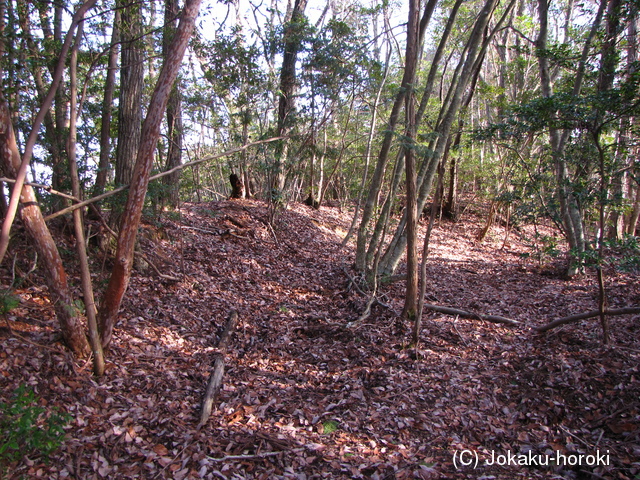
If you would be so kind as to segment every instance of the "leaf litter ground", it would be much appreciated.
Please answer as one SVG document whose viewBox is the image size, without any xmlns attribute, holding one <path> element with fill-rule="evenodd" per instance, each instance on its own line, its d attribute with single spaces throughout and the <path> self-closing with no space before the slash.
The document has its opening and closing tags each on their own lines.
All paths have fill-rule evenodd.
<svg viewBox="0 0 640 480">
<path fill-rule="evenodd" d="M 57 341 L 57 327 L 42 279 L 31 273 L 19 290 L 21 302 L 0 328 L 0 401 L 7 402 L 16 386 L 24 383 L 36 390 L 42 405 L 59 408 L 73 416 L 62 447 L 46 462 L 32 452 L 9 466 L 9 478 L 142 478 L 201 479 L 342 478 L 389 479 L 638 478 L 640 467 L 639 316 L 612 317 L 613 346 L 602 347 L 597 320 L 591 319 L 536 336 L 530 328 L 562 316 L 595 309 L 598 289 L 591 274 L 568 281 L 557 276 L 554 265 L 541 267 L 521 254 L 529 251 L 515 233 L 504 242 L 504 229 L 495 226 L 482 244 L 472 240 L 482 225 L 473 214 L 457 224 L 441 222 L 434 231 L 428 267 L 428 302 L 481 313 L 506 316 L 524 323 L 518 328 L 426 312 L 420 349 L 408 348 L 410 325 L 395 316 L 402 307 L 402 282 L 382 287 L 386 307 L 374 306 L 372 315 L 352 329 L 345 326 L 362 314 L 368 299 L 352 286 L 346 272 L 354 279 L 352 245 L 339 248 L 351 217 L 337 208 L 312 209 L 296 204 L 281 214 L 276 230 L 269 229 L 265 204 L 246 200 L 184 205 L 180 213 L 142 226 L 140 246 L 148 259 L 173 280 L 161 278 L 141 260 L 132 278 L 109 353 L 105 378 L 92 379 L 90 362 L 73 360 Z M 231 309 L 241 317 L 227 352 L 223 387 L 206 426 L 196 429 L 200 408 L 219 338 Z M 637 275 L 609 272 L 610 307 L 640 305 Z M 60 235 L 60 248 L 72 264 L 72 240 Z M 9 270 L 2 273 L 5 286 L 12 282 Z M 104 273 L 95 282 L 104 285 Z"/>
</svg>

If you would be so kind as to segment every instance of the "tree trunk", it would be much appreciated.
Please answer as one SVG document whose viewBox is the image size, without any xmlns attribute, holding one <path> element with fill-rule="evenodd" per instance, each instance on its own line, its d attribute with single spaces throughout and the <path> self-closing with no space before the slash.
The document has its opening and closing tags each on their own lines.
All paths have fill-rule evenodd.
<svg viewBox="0 0 640 480">
<path fill-rule="evenodd" d="M 52 187 L 61 192 L 61 178 L 60 169 L 63 164 L 65 146 L 63 141 L 65 137 L 63 130 L 64 124 L 60 128 L 56 119 L 66 120 L 64 115 L 59 114 L 60 108 L 54 104 L 54 108 L 47 109 L 43 119 L 44 129 L 44 144 L 50 156 L 50 164 L 52 168 Z M 29 8 L 20 0 L 17 7 L 21 33 L 28 48 L 29 54 L 32 58 L 52 58 L 57 54 L 49 49 L 43 53 L 41 46 L 37 44 L 31 32 L 31 21 L 28 15 Z M 46 81 L 46 76 L 44 64 L 40 62 L 32 65 L 30 69 L 34 80 L 35 86 L 40 102 L 44 102 L 48 92 Z M 43 4 L 39 5 L 42 32 L 50 47 L 55 45 L 54 34 L 48 23 L 50 15 L 47 5 Z M 53 96 L 53 101 L 61 101 L 59 88 Z M 61 206 L 60 199 L 55 198 L 52 205 L 54 209 Z M 51 63 L 48 69 L 52 72 Z M 53 114 L 57 111 L 58 115 Z"/>
<path fill-rule="evenodd" d="M 3 260 L 9 243 L 9 235 L 13 221 L 15 217 L 23 185 L 26 179 L 27 172 L 40 129 L 42 123 L 49 111 L 64 70 L 66 57 L 74 37 L 75 28 L 85 15 L 95 4 L 97 0 L 88 0 L 79 7 L 73 17 L 71 25 L 65 37 L 58 62 L 52 78 L 52 83 L 33 123 L 32 128 L 24 148 L 23 158 L 15 177 L 16 181 L 7 210 L 0 235 L 0 264 Z"/>
<path fill-rule="evenodd" d="M 61 326 L 62 337 L 70 349 L 78 356 L 85 356 L 89 351 L 89 345 L 86 338 L 79 313 L 73 302 L 73 298 L 68 285 L 67 276 L 60 256 L 55 243 L 45 223 L 34 192 L 32 187 L 28 186 L 19 187 L 17 181 L 13 190 L 20 188 L 19 197 L 21 203 L 20 216 L 25 228 L 32 240 L 44 267 L 46 279 L 57 318 Z M 3 168 L 6 174 L 17 179 L 19 171 L 24 164 L 20 158 L 11 120 L 10 109 L 0 91 L 0 150 Z"/>
<path fill-rule="evenodd" d="M 183 130 L 181 104 L 181 98 L 179 84 L 178 80 L 173 87 L 167 105 L 167 128 L 168 146 L 166 166 L 166 170 L 171 169 L 181 164 L 182 160 L 182 148 Z M 163 39 L 163 57 L 167 57 L 171 40 L 176 30 L 179 8 L 177 0 L 166 0 L 165 7 L 165 27 Z M 163 181 L 167 188 L 166 201 L 171 208 L 177 208 L 179 201 L 179 189 L 180 171 L 177 172 L 164 178 Z"/>
<path fill-rule="evenodd" d="M 81 274 L 81 283 L 83 294 L 89 334 L 89 341 L 93 355 L 94 374 L 99 377 L 103 375 L 105 367 L 103 353 L 97 326 L 95 301 L 85 242 L 82 209 L 77 209 L 73 212 L 76 243 Z M 71 55 L 69 71 L 70 85 L 70 101 L 69 136 L 67 148 L 69 156 L 69 169 L 73 195 L 78 199 L 82 200 L 82 195 L 76 158 L 77 134 L 77 70 L 78 50 L 82 38 L 83 22 L 78 25 L 78 33 Z"/>
<path fill-rule="evenodd" d="M 144 83 L 144 65 L 143 58 L 144 46 L 141 39 L 142 31 L 142 17 L 141 4 L 136 2 L 131 3 L 127 0 L 118 0 L 121 11 L 120 33 L 121 49 L 120 87 L 118 125 L 118 139 L 116 151 L 115 185 L 125 185 L 130 183 L 141 137 L 142 113 L 142 95 Z M 112 226 L 118 226 L 116 221 Z"/>
<path fill-rule="evenodd" d="M 305 21 L 304 13 L 308 0 L 295 0 L 291 16 L 284 29 L 283 38 L 284 47 L 279 88 L 278 115 L 277 122 L 277 136 L 287 137 L 292 130 L 294 121 L 296 85 L 296 61 L 301 45 L 300 33 Z M 271 178 L 269 185 L 271 191 L 269 197 L 271 204 L 279 204 L 282 200 L 282 196 L 284 192 L 286 174 L 284 167 L 288 154 L 289 139 L 285 138 L 276 144 L 276 149 L 273 170 L 270 174 Z"/>
<path fill-rule="evenodd" d="M 102 105 L 100 143 L 100 155 L 98 169 L 96 176 L 96 180 L 93 189 L 93 196 L 101 195 L 104 192 L 110 170 L 111 136 L 112 106 L 116 84 L 116 74 L 118 55 L 119 29 L 120 19 L 120 11 L 118 8 L 114 13 L 111 42 L 105 84 L 105 90 Z"/>
<path fill-rule="evenodd" d="M 142 38 L 142 4 L 137 2 L 132 3 L 127 0 L 117 0 L 121 13 L 120 29 L 121 51 L 120 88 L 118 118 L 118 126 L 115 165 L 115 186 L 130 185 L 134 166 L 141 139 L 142 111 L 142 95 L 144 84 L 144 46 Z M 112 202 L 112 207 L 109 218 L 109 226 L 116 231 L 120 228 L 123 213 L 121 207 L 123 201 Z"/>
<path fill-rule="evenodd" d="M 382 143 L 366 201 L 363 208 L 362 217 L 358 230 L 356 253 L 356 268 L 360 271 L 366 271 L 367 267 L 366 256 L 369 224 L 378 205 L 378 198 L 384 177 L 395 129 L 400 116 L 400 112 L 408 91 L 413 89 L 413 83 L 418 61 L 417 49 L 427 27 L 435 6 L 435 0 L 429 0 L 425 6 L 425 11 L 415 31 L 410 34 L 415 36 L 415 45 L 416 53 L 414 63 L 404 70 L 401 86 L 397 94 L 385 129 Z M 415 17 L 419 16 L 419 4 L 416 8 Z"/>
<path fill-rule="evenodd" d="M 462 0 L 456 0 L 449 15 L 449 17 L 437 49 L 431 62 L 431 68 L 422 95 L 415 123 L 420 124 L 433 90 L 440 62 L 446 46 L 449 37 L 453 29 L 458 10 L 462 3 Z M 391 195 L 383 207 L 383 210 L 374 230 L 366 256 L 366 265 L 370 264 L 370 259 L 374 258 L 375 252 L 378 248 L 382 248 L 382 242 L 380 236 L 382 229 L 382 224 L 386 222 L 389 214 L 393 198 Z M 397 228 L 392 241 L 392 245 L 398 246 L 398 244 L 404 236 L 404 227 L 406 223 L 406 216 L 402 216 L 401 227 Z M 394 173 L 390 193 L 395 196 L 398 180 L 397 175 L 401 174 L 404 169 L 404 164 Z M 389 265 L 389 252 L 394 250 L 390 247 L 385 254 L 380 263 L 380 270 L 390 274 L 390 271 L 384 266 Z M 396 251 L 397 262 L 404 251 L 404 244 L 402 244 Z M 433 139 L 429 148 L 431 149 L 435 142 Z"/>
<path fill-rule="evenodd" d="M 141 216 L 150 175 L 153 165 L 154 154 L 159 137 L 162 120 L 172 88 L 178 74 L 185 51 L 193 31 L 200 6 L 202 0 L 187 0 L 182 12 L 179 24 L 172 41 L 154 90 L 142 129 L 142 139 L 136 160 L 131 186 L 125 207 L 122 224 L 119 234 L 115 262 L 107 289 L 102 302 L 99 317 L 99 322 L 103 346 L 108 346 L 112 338 L 113 329 L 116 323 L 119 309 L 130 278 L 136 235 Z"/>
<path fill-rule="evenodd" d="M 445 151 L 453 122 L 459 111 L 465 93 L 472 79 L 480 69 L 485 52 L 495 32 L 499 31 L 507 16 L 515 4 L 514 0 L 507 6 L 501 19 L 497 22 L 490 35 L 484 36 L 485 30 L 493 13 L 498 0 L 487 0 L 477 17 L 454 76 L 456 80 L 450 89 L 434 133 L 436 139 L 432 141 L 424 158 L 418 178 L 419 191 L 418 196 L 418 211 L 422 211 L 426 204 L 437 169 Z M 391 273 L 396 268 L 405 247 L 406 237 L 406 214 L 398 226 L 393 239 L 382 260 L 379 273 Z M 473 90 L 466 94 L 473 95 Z"/>
<path fill-rule="evenodd" d="M 53 159 L 52 172 L 52 187 L 60 192 L 69 191 L 70 184 L 70 180 L 67 162 L 65 157 L 68 152 L 65 152 L 65 140 L 67 137 L 68 97 L 65 90 L 65 87 L 61 81 L 56 89 L 54 106 L 55 126 L 54 136 L 50 141 L 59 145 L 57 149 L 61 156 Z M 54 32 L 52 45 L 60 45 L 62 41 L 63 4 L 55 2 L 54 5 Z M 53 209 L 54 211 L 64 207 L 66 200 L 56 197 L 53 201 Z M 50 70 L 53 74 L 55 64 L 53 61 Z"/>
<path fill-rule="evenodd" d="M 634 160 L 640 157 L 640 147 L 633 142 L 629 141 L 632 154 L 628 156 L 628 160 L 630 169 L 628 173 L 629 183 L 629 200 L 633 207 L 626 220 L 625 230 L 628 235 L 635 235 L 640 215 L 640 183 L 633 184 L 630 178 L 640 178 L 640 171 L 634 167 Z M 638 17 L 638 10 L 636 7 L 628 22 L 627 33 L 627 40 L 628 44 L 627 51 L 627 75 L 630 77 L 636 73 L 638 57 L 638 31 L 637 27 Z M 637 124 L 636 118 L 630 120 L 629 130 L 625 133 L 631 137 L 631 128 Z"/>
<path fill-rule="evenodd" d="M 400 88 L 406 88 L 407 92 L 405 96 L 405 120 L 406 126 L 404 155 L 405 159 L 406 181 L 407 239 L 407 277 L 405 299 L 402 315 L 411 321 L 415 320 L 418 303 L 418 275 L 417 234 L 418 215 L 417 206 L 417 181 L 415 159 L 415 139 L 416 135 L 415 100 L 413 88 L 418 57 L 418 34 L 419 6 L 418 0 L 410 0 L 409 7 L 405 61 L 405 79 L 409 81 Z"/>
<path fill-rule="evenodd" d="M 443 208 L 443 214 L 454 221 L 456 221 L 458 217 L 457 189 L 458 179 L 458 172 L 457 157 L 452 156 L 449 168 L 449 181 L 447 198 Z"/>
<path fill-rule="evenodd" d="M 549 138 L 556 171 L 557 193 L 565 235 L 571 250 L 580 253 L 585 251 L 585 240 L 582 213 L 570 185 L 572 181 L 564 155 L 564 150 L 570 131 L 566 130 L 561 133 L 556 127 L 549 127 Z M 548 0 L 539 0 L 538 4 L 540 29 L 536 44 L 539 54 L 539 69 L 543 96 L 549 98 L 553 95 L 548 59 L 546 54 L 548 31 Z M 599 27 L 603 15 L 607 0 L 602 0 L 601 4 L 587 39 L 583 48 L 577 74 L 574 80 L 573 94 L 577 96 L 580 92 L 590 47 Z M 570 258 L 567 274 L 572 277 L 581 270 L 579 258 Z"/>
<path fill-rule="evenodd" d="M 387 56 L 386 54 L 385 66 L 383 76 L 379 86 L 376 92 L 376 96 L 372 108 L 372 115 L 364 157 L 365 162 L 360 187 L 358 190 L 358 198 L 355 209 L 353 219 L 347 234 L 340 245 L 345 246 L 351 237 L 354 231 L 358 220 L 362 199 L 362 195 L 365 189 L 369 167 L 374 136 L 376 131 L 378 108 L 383 88 L 385 86 L 389 71 L 390 60 L 392 52 L 389 41 Z"/>
</svg>

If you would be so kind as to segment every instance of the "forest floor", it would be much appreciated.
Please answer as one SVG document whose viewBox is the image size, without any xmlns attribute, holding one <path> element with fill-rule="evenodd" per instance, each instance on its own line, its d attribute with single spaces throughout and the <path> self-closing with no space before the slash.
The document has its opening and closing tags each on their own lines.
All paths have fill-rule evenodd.
<svg viewBox="0 0 640 480">
<path fill-rule="evenodd" d="M 597 286 L 593 272 L 570 280 L 562 279 L 560 261 L 539 265 L 517 231 L 504 242 L 504 228 L 495 225 L 481 244 L 473 241 L 484 220 L 468 210 L 458 223 L 438 222 L 433 234 L 428 267 L 427 302 L 485 314 L 503 315 L 523 323 L 514 327 L 426 311 L 420 348 L 410 348 L 410 325 L 395 316 L 402 308 L 403 282 L 381 287 L 387 307 L 375 305 L 369 318 L 349 329 L 347 323 L 359 317 L 369 300 L 353 287 L 353 245 L 339 248 L 351 216 L 335 207 L 318 210 L 292 204 L 273 231 L 267 227 L 267 208 L 262 202 L 245 200 L 183 205 L 181 211 L 143 225 L 140 244 L 145 255 L 167 278 L 162 278 L 143 261 L 137 262 L 108 355 L 106 375 L 98 380 L 91 375 L 91 361 L 73 359 L 59 342 L 58 331 L 43 279 L 23 259 L 0 271 L 4 290 L 13 282 L 21 303 L 0 320 L 0 402 L 10 403 L 13 390 L 23 384 L 35 390 L 40 406 L 71 414 L 62 446 L 47 461 L 30 450 L 7 466 L 7 478 L 274 479 L 391 479 L 640 478 L 640 315 L 611 317 L 612 342 L 603 347 L 598 319 L 589 319 L 538 335 L 531 329 L 556 318 L 597 309 Z M 197 429 L 201 406 L 220 335 L 233 309 L 240 319 L 228 347 L 223 385 L 207 424 Z M 638 274 L 606 271 L 610 307 L 640 305 Z M 75 260 L 72 234 L 62 232 L 58 244 L 73 277 Z M 104 287 L 110 265 L 99 257 L 94 265 L 98 290 Z M 12 248 L 23 253 L 28 245 L 17 236 Z"/>
</svg>

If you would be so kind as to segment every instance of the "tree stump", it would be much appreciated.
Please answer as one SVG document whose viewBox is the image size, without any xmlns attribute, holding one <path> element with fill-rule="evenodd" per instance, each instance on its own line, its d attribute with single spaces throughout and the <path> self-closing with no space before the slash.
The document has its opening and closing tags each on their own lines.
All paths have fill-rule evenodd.
<svg viewBox="0 0 640 480">
<path fill-rule="evenodd" d="M 240 199 L 245 198 L 245 189 L 243 181 L 233 172 L 229 177 L 232 189 L 231 198 Z"/>
</svg>

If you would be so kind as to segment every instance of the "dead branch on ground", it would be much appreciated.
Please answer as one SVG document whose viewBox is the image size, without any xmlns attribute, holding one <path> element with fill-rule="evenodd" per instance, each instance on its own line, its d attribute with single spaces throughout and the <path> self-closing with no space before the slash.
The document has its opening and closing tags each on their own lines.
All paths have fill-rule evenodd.
<svg viewBox="0 0 640 480">
<path fill-rule="evenodd" d="M 205 396 L 203 400 L 201 414 L 198 428 L 200 428 L 206 423 L 210 416 L 214 399 L 217 395 L 220 389 L 225 366 L 225 360 L 224 358 L 230 338 L 238 319 L 238 313 L 235 311 L 231 311 L 228 321 L 218 343 L 218 347 L 219 352 L 214 361 L 214 366 L 208 384 Z"/>
<path fill-rule="evenodd" d="M 457 315 L 464 318 L 484 320 L 495 323 L 499 323 L 511 326 L 516 326 L 521 325 L 521 322 L 505 317 L 494 315 L 483 315 L 454 308 L 446 307 L 425 303 L 423 308 L 450 315 Z"/>
<path fill-rule="evenodd" d="M 576 322 L 581 320 L 600 316 L 600 311 L 597 310 L 584 313 L 563 317 L 542 326 L 535 327 L 535 331 L 542 333 L 562 325 Z M 640 313 L 640 307 L 624 307 L 626 308 L 610 309 L 605 309 L 604 314 L 608 316 L 617 315 L 635 314 Z"/>
</svg>

